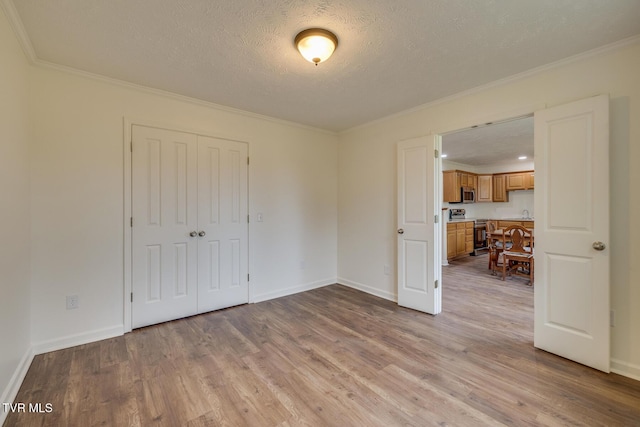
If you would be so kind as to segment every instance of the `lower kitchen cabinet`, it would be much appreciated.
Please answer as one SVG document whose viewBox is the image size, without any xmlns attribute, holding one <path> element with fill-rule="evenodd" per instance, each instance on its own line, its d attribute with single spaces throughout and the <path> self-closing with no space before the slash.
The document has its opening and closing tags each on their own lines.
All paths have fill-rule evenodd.
<svg viewBox="0 0 640 427">
<path fill-rule="evenodd" d="M 463 221 L 461 222 L 447 223 L 447 259 L 451 259 L 472 253 L 474 249 L 473 233 L 474 233 L 474 221 Z"/>
</svg>

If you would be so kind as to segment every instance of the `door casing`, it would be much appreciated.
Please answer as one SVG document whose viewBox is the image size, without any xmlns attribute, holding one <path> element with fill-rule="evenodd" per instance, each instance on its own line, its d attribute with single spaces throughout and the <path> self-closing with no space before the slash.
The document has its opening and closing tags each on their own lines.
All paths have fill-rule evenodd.
<svg viewBox="0 0 640 427">
<path fill-rule="evenodd" d="M 123 250 L 123 333 L 132 332 L 132 304 L 131 300 L 132 288 L 132 229 L 131 225 L 132 211 L 132 126 L 137 125 L 190 133 L 208 137 L 228 139 L 246 143 L 248 148 L 248 155 L 251 156 L 251 144 L 245 139 L 223 134 L 219 134 L 206 130 L 194 129 L 177 124 L 125 116 L 123 120 L 123 236 L 124 243 Z M 247 188 L 248 207 L 250 212 L 250 193 L 251 171 L 249 167 L 247 177 L 248 181 Z M 249 282 L 249 293 L 248 297 L 249 303 L 254 302 L 253 288 Z M 251 253 L 249 250 L 248 259 L 248 271 L 252 268 Z M 249 243 L 251 234 L 251 224 L 249 224 L 247 240 Z"/>
</svg>

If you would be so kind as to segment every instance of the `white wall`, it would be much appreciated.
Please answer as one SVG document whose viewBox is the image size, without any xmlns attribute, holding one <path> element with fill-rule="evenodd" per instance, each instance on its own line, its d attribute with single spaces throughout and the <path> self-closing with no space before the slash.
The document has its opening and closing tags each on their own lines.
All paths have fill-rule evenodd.
<svg viewBox="0 0 640 427">
<path fill-rule="evenodd" d="M 181 99 L 43 67 L 33 67 L 31 71 L 32 171 L 32 334 L 35 351 L 43 351 L 121 333 L 123 325 L 124 224 L 123 219 L 123 188 L 124 182 L 123 117 L 139 122 L 151 122 L 249 142 L 251 163 L 249 175 L 250 213 L 254 219 L 250 227 L 250 288 L 255 301 L 335 282 L 337 267 L 337 135 L 229 111 Z M 65 310 L 65 296 L 79 295 L 79 310 Z M 257 211 L 264 215 L 263 223 L 254 222 Z"/>
<path fill-rule="evenodd" d="M 631 220 L 640 209 L 640 192 L 632 189 L 631 182 L 640 182 L 640 169 L 629 166 L 640 162 L 640 71 L 640 42 L 633 45 L 583 58 L 553 68 L 479 90 L 342 133 L 339 149 L 339 263 L 338 274 L 340 282 L 394 298 L 396 294 L 395 274 L 388 276 L 383 273 L 383 264 L 396 265 L 396 159 L 395 148 L 398 141 L 431 133 L 442 133 L 485 122 L 523 115 L 545 107 L 557 105 L 607 92 L 611 100 L 611 271 L 612 307 L 616 313 L 616 326 L 612 330 L 612 368 L 640 378 L 640 285 L 639 276 L 640 242 L 640 222 Z"/>
<path fill-rule="evenodd" d="M 12 400 L 22 379 L 20 375 L 30 362 L 30 318 L 29 251 L 30 234 L 29 217 L 28 101 L 28 65 L 23 53 L 3 13 L 0 10 L 0 231 L 0 403 Z M 5 415 L 0 407 L 0 425 Z"/>
</svg>

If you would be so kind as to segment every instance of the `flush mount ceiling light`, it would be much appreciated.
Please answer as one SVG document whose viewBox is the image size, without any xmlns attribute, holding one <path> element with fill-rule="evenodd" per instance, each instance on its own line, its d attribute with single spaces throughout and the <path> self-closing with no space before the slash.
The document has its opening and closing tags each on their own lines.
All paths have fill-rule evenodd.
<svg viewBox="0 0 640 427">
<path fill-rule="evenodd" d="M 295 38 L 294 42 L 296 47 L 304 58 L 310 62 L 315 63 L 316 66 L 330 57 L 338 45 L 338 39 L 333 33 L 327 30 L 318 28 L 312 28 L 300 32 Z"/>
</svg>

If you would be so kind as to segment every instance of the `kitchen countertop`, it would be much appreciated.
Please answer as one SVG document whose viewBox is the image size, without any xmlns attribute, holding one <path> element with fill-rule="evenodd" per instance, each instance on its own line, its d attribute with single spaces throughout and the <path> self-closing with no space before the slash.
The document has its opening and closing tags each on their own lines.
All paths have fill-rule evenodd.
<svg viewBox="0 0 640 427">
<path fill-rule="evenodd" d="M 500 218 L 498 219 L 494 218 L 490 218 L 487 220 L 498 221 L 535 221 L 534 218 L 523 218 L 519 217 L 521 218 Z M 475 218 L 465 218 L 463 219 L 448 219 L 447 222 L 453 223 L 474 221 L 477 219 Z"/>
<path fill-rule="evenodd" d="M 525 218 L 519 217 L 515 218 L 515 217 L 513 218 L 504 218 L 496 219 L 494 220 L 512 221 L 535 221 L 533 217 L 529 217 Z"/>
</svg>

